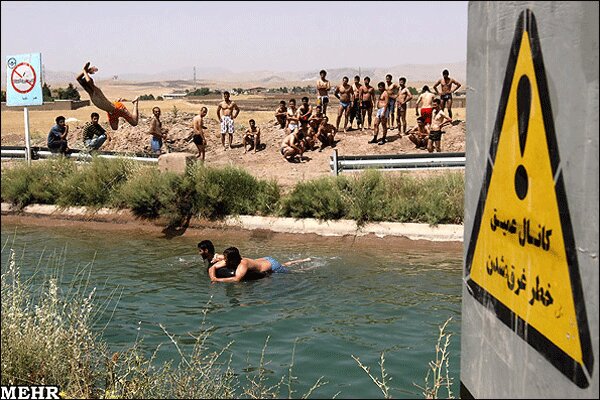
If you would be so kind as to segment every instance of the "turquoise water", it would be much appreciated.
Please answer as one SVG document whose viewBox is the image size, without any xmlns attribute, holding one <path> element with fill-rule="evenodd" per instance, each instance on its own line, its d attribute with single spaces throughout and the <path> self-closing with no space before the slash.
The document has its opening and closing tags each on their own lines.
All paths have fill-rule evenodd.
<svg viewBox="0 0 600 400">
<path fill-rule="evenodd" d="M 64 258 L 63 276 L 68 280 L 79 269 L 91 263 L 91 285 L 98 288 L 98 304 L 116 288 L 122 293 L 113 316 L 110 308 L 100 319 L 99 324 L 109 323 L 103 335 L 115 351 L 129 347 L 139 334 L 144 340 L 144 345 L 150 352 L 160 343 L 159 360 L 178 359 L 177 351 L 159 326 L 160 323 L 186 346 L 194 342 L 188 333 L 198 334 L 203 318 L 203 310 L 208 309 L 206 325 L 215 327 L 209 342 L 212 350 L 220 350 L 232 341 L 233 369 L 242 375 L 250 362 L 254 367 L 258 364 L 265 341 L 269 338 L 265 356 L 270 377 L 274 383 L 287 374 L 296 341 L 293 373 L 298 379 L 293 388 L 299 398 L 321 377 L 328 383 L 312 395 L 319 398 L 352 398 L 382 398 L 381 392 L 351 356 L 355 356 L 370 367 L 374 376 L 380 376 L 379 361 L 381 353 L 385 351 L 385 368 L 390 377 L 391 395 L 395 398 L 423 397 L 413 383 L 423 385 L 429 361 L 434 359 L 439 326 L 452 317 L 448 330 L 452 333 L 450 366 L 454 395 L 458 394 L 460 355 L 460 307 L 462 251 L 453 251 L 396 249 L 380 241 L 381 248 L 360 248 L 330 240 L 307 241 L 299 234 L 294 241 L 255 239 L 241 243 L 213 240 L 218 251 L 235 244 L 244 256 L 253 257 L 272 256 L 282 262 L 297 258 L 312 257 L 313 261 L 294 266 L 291 274 L 275 274 L 262 280 L 235 284 L 211 284 L 196 252 L 196 243 L 203 238 L 180 237 L 168 240 L 148 234 L 92 230 L 84 226 L 43 228 L 2 224 L 2 245 L 8 243 L 2 254 L 2 266 L 6 266 L 7 248 L 13 247 L 25 257 L 24 267 L 50 264 L 52 252 Z"/>
</svg>

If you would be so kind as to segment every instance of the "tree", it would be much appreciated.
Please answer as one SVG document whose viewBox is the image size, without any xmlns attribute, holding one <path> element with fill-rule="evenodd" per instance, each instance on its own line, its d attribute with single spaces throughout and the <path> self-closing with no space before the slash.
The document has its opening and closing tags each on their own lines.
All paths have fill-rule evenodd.
<svg viewBox="0 0 600 400">
<path fill-rule="evenodd" d="M 54 99 L 51 92 L 50 86 L 46 83 L 44 83 L 42 87 L 43 101 L 46 102 L 50 102 L 54 101 Z"/>
<path fill-rule="evenodd" d="M 60 88 L 56 91 L 57 95 L 56 97 L 59 99 L 64 100 L 80 100 L 80 95 L 78 91 L 73 85 L 74 84 L 70 83 L 66 89 Z"/>
<path fill-rule="evenodd" d="M 419 94 L 418 90 L 415 88 L 410 86 L 407 88 L 411 94 L 412 95 L 414 96 Z"/>
</svg>

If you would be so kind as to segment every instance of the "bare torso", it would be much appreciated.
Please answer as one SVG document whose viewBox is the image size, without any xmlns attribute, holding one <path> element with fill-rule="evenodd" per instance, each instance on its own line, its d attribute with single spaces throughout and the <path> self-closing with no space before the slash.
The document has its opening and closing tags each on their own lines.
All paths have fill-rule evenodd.
<svg viewBox="0 0 600 400">
<path fill-rule="evenodd" d="M 435 95 L 429 92 L 424 92 L 426 93 L 422 93 L 419 97 L 419 99 L 421 106 L 421 108 L 432 108 L 433 106 L 433 101 L 435 97 Z"/>
<path fill-rule="evenodd" d="M 398 97 L 399 87 L 396 83 L 394 83 L 388 84 L 386 81 L 386 90 L 390 99 L 394 99 L 394 100 Z"/>
<path fill-rule="evenodd" d="M 330 82 L 327 80 L 319 79 L 317 82 L 317 87 L 318 95 L 321 96 L 327 96 L 331 86 Z"/>
<path fill-rule="evenodd" d="M 223 100 L 219 105 L 220 108 L 223 116 L 232 116 L 233 112 L 233 111 L 236 107 L 236 104 L 232 101 L 231 100 L 227 101 Z"/>
<path fill-rule="evenodd" d="M 384 90 L 380 95 L 378 100 L 377 107 L 380 108 L 387 106 L 389 100 L 387 91 Z"/>
<path fill-rule="evenodd" d="M 340 98 L 340 102 L 348 103 L 351 99 L 351 94 L 352 96 L 353 91 L 351 86 L 347 84 L 346 85 L 342 84 L 343 85 L 338 86 L 337 91 L 339 94 Z"/>
<path fill-rule="evenodd" d="M 372 101 L 374 93 L 374 87 L 370 86 L 363 85 L 360 89 L 361 99 L 363 101 Z"/>
</svg>

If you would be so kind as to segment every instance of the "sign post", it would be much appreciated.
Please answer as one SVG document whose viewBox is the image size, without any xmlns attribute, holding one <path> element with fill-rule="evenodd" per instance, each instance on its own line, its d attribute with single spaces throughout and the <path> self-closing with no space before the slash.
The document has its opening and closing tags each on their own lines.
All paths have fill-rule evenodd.
<svg viewBox="0 0 600 400">
<path fill-rule="evenodd" d="M 29 115 L 27 106 L 43 105 L 43 98 L 41 80 L 41 53 L 31 53 L 29 54 L 14 55 L 7 57 L 7 77 L 6 106 L 23 106 L 24 112 L 25 136 L 26 158 L 29 165 L 31 162 L 31 150 L 29 126 Z"/>
</svg>

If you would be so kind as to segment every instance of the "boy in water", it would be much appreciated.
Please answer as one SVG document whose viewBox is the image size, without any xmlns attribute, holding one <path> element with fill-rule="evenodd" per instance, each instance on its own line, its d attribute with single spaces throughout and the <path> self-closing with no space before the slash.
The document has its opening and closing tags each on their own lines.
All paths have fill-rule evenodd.
<svg viewBox="0 0 600 400">
<path fill-rule="evenodd" d="M 286 273 L 290 271 L 286 267 L 299 263 L 310 261 L 310 258 L 289 261 L 282 264 L 270 256 L 257 259 L 242 258 L 237 247 L 229 247 L 223 252 L 224 260 L 217 262 L 208 269 L 209 276 L 212 282 L 240 282 L 248 273 L 259 273 L 263 274 L 280 273 Z M 218 278 L 215 273 L 218 269 L 225 267 L 235 270 L 235 276 L 226 278 Z"/>
</svg>

